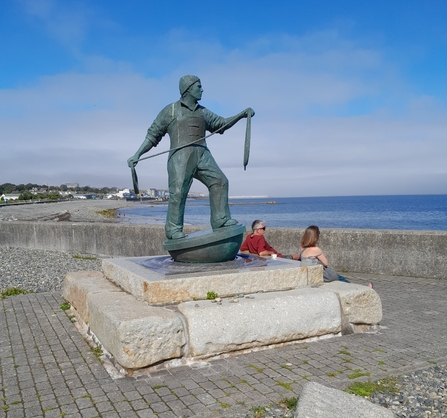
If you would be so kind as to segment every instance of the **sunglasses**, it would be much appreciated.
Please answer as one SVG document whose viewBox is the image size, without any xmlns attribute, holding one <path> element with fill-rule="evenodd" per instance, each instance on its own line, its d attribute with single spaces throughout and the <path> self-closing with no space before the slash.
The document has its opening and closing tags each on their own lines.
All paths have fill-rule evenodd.
<svg viewBox="0 0 447 418">
<path fill-rule="evenodd" d="M 264 230 L 265 232 L 266 228 L 265 226 L 261 228 L 257 228 L 257 229 Z"/>
</svg>

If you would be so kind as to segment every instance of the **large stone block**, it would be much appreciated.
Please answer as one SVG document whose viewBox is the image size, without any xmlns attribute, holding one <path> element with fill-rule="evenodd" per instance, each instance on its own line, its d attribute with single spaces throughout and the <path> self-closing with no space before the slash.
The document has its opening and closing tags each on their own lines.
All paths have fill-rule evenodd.
<svg viewBox="0 0 447 418">
<path fill-rule="evenodd" d="M 102 344 L 114 357 L 119 364 L 128 369 L 143 368 L 161 361 L 180 357 L 185 343 L 185 336 L 182 321 L 178 314 L 161 307 L 150 307 L 146 303 L 137 301 L 133 296 L 123 292 L 121 293 L 100 293 L 90 294 L 88 298 L 89 322 L 90 328 Z"/>
<path fill-rule="evenodd" d="M 361 397 L 345 393 L 343 391 L 327 387 L 315 382 L 309 382 L 304 387 L 300 395 L 295 414 L 296 418 L 391 418 L 395 417 L 392 411 L 372 403 Z"/>
<path fill-rule="evenodd" d="M 185 317 L 188 325 L 190 356 L 203 356 L 272 344 L 298 340 L 306 338 L 339 333 L 341 329 L 341 315 L 339 302 L 336 293 L 319 288 L 305 288 L 281 292 L 259 293 L 254 295 L 254 299 L 241 298 L 238 303 L 231 303 L 231 299 L 226 299 L 219 305 L 210 301 L 186 302 L 178 305 L 178 309 Z"/>
<path fill-rule="evenodd" d="M 325 283 L 322 288 L 335 292 L 339 297 L 342 310 L 348 322 L 355 324 L 378 324 L 382 318 L 382 306 L 380 298 L 375 290 L 366 286 L 356 284 L 340 282 L 335 282 Z"/>
<path fill-rule="evenodd" d="M 100 271 L 79 271 L 77 272 L 71 272 L 66 274 L 63 286 L 62 296 L 66 300 L 75 308 L 79 317 L 84 323 L 88 323 L 89 319 L 87 299 L 88 299 L 88 295 L 96 293 L 121 292 L 121 289 L 113 284 L 108 280 L 104 276 Z"/>
<path fill-rule="evenodd" d="M 304 287 L 323 283 L 321 266 L 301 267 L 298 262 L 289 260 L 278 260 L 272 261 L 268 260 L 266 265 L 262 267 L 240 269 L 221 271 L 218 267 L 207 272 L 172 275 L 164 275 L 136 263 L 148 259 L 148 257 L 139 257 L 134 259 L 116 258 L 103 260 L 102 268 L 106 277 L 139 299 L 144 300 L 151 304 L 179 302 L 190 300 L 206 298 L 207 292 L 212 291 L 223 297 L 235 295 L 252 293 L 261 291 L 270 292 Z"/>
</svg>

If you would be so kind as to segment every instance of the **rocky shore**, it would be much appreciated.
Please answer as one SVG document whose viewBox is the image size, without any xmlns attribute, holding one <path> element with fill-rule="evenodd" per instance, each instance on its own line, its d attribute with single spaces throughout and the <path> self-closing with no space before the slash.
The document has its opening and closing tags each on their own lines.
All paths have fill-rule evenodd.
<svg viewBox="0 0 447 418">
<path fill-rule="evenodd" d="M 128 207 L 134 207 L 141 204 L 138 202 L 130 202 L 123 200 L 75 200 L 69 201 L 41 203 L 19 204 L 11 204 L 0 206 L 0 221 L 50 221 L 59 222 L 63 221 L 76 222 L 118 222 L 118 220 L 114 215 L 118 209 Z"/>
</svg>

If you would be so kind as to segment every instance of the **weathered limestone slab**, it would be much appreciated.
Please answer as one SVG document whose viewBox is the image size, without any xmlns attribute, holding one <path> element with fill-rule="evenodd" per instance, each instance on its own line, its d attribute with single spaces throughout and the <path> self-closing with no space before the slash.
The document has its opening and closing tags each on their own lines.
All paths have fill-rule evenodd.
<svg viewBox="0 0 447 418">
<path fill-rule="evenodd" d="M 75 308 L 81 320 L 85 323 L 89 323 L 89 318 L 87 300 L 89 295 L 96 293 L 121 292 L 121 289 L 113 284 L 108 280 L 104 276 L 100 271 L 79 271 L 77 272 L 71 272 L 66 274 L 64 282 L 62 296 L 66 300 Z"/>
<path fill-rule="evenodd" d="M 304 387 L 300 395 L 295 414 L 296 418 L 391 418 L 395 417 L 393 412 L 378 405 L 374 404 L 359 396 L 348 394 L 343 391 L 324 386 L 315 382 L 309 382 Z"/>
<path fill-rule="evenodd" d="M 271 344 L 298 340 L 306 338 L 339 333 L 341 329 L 341 315 L 339 302 L 336 293 L 319 288 L 305 288 L 281 292 L 273 292 L 254 295 L 254 299 L 241 298 L 238 303 L 230 303 L 231 299 L 222 301 L 222 306 L 210 301 L 186 302 L 178 305 L 178 309 L 185 316 L 188 326 L 190 355 L 194 357 L 232 351 Z"/>
<path fill-rule="evenodd" d="M 181 357 L 183 347 L 185 343 L 185 335 L 182 321 L 177 314 L 162 307 L 150 307 L 146 303 L 137 301 L 131 294 L 122 293 L 98 293 L 90 294 L 88 298 L 89 324 L 92 331 L 103 345 L 114 357 L 119 364 L 128 369 L 143 368 L 161 361 Z"/>
<path fill-rule="evenodd" d="M 307 266 L 309 267 L 302 266 L 302 268 L 306 268 L 307 270 L 307 286 L 319 286 L 324 284 L 323 277 L 323 266 L 319 265 L 314 265 L 316 266 Z"/>
<path fill-rule="evenodd" d="M 212 291 L 223 297 L 235 295 L 253 293 L 261 291 L 270 292 L 305 287 L 323 283 L 321 266 L 301 267 L 297 261 L 283 260 L 268 261 L 265 267 L 247 268 L 242 270 L 224 271 L 214 270 L 206 272 L 166 276 L 155 271 L 132 262 L 130 258 L 103 259 L 102 269 L 107 278 L 138 298 L 152 304 L 179 302 L 206 298 L 207 292 Z M 145 260 L 149 257 L 138 257 L 133 260 Z"/>
<path fill-rule="evenodd" d="M 382 318 L 382 306 L 380 298 L 375 290 L 366 286 L 359 285 L 351 283 L 338 282 L 323 283 L 325 284 L 321 288 L 335 292 L 339 297 L 342 310 L 348 322 L 355 324 L 378 324 Z"/>
</svg>

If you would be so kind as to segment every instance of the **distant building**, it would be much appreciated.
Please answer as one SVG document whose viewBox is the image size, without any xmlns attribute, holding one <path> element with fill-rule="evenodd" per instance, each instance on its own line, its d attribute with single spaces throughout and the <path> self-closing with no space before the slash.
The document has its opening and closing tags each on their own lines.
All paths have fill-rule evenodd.
<svg viewBox="0 0 447 418">
<path fill-rule="evenodd" d="M 123 189 L 116 193 L 116 197 L 124 199 L 122 198 L 130 197 L 132 195 L 136 196 L 135 195 L 130 189 Z"/>
<path fill-rule="evenodd" d="M 18 194 L 4 194 L 0 196 L 0 199 L 3 199 L 5 202 L 10 200 L 13 201 L 18 200 L 20 195 Z"/>
<path fill-rule="evenodd" d="M 65 183 L 65 186 L 68 188 L 74 189 L 79 187 L 79 184 L 77 183 Z"/>
<path fill-rule="evenodd" d="M 90 199 L 97 199 L 97 196 L 93 194 L 74 194 L 73 197 L 75 199 L 83 200 Z"/>
</svg>

